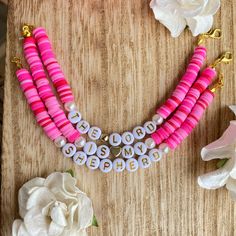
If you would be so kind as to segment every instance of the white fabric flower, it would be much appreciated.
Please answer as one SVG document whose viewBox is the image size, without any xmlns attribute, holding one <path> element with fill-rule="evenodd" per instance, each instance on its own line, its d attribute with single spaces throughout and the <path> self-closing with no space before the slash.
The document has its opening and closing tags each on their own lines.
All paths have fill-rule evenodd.
<svg viewBox="0 0 236 236">
<path fill-rule="evenodd" d="M 151 0 L 150 5 L 154 13 L 156 19 L 158 20 L 170 30 L 172 37 L 178 37 L 183 30 L 188 26 L 192 32 L 193 36 L 196 36 L 202 33 L 204 33 L 210 30 L 213 24 L 213 15 L 216 13 L 220 6 L 220 0 Z"/>
<path fill-rule="evenodd" d="M 77 180 L 68 173 L 64 173 L 54 172 L 45 179 L 43 178 L 34 178 L 23 185 L 18 194 L 19 210 L 19 214 L 23 220 L 15 220 L 13 224 L 12 231 L 12 236 L 79 236 L 83 236 L 87 235 L 85 229 L 92 224 L 93 210 L 91 200 L 82 192 L 76 187 Z"/>
<path fill-rule="evenodd" d="M 201 154 L 203 160 L 207 161 L 215 159 L 229 159 L 222 167 L 214 171 L 198 177 L 198 184 L 202 187 L 208 189 L 216 189 L 225 186 L 229 191 L 232 198 L 236 201 L 236 152 L 235 148 L 236 140 L 236 120 L 231 121 L 229 126 L 224 133 L 219 139 L 208 145 L 202 149 Z M 231 110 L 236 114 L 236 106 L 230 106 Z"/>
</svg>

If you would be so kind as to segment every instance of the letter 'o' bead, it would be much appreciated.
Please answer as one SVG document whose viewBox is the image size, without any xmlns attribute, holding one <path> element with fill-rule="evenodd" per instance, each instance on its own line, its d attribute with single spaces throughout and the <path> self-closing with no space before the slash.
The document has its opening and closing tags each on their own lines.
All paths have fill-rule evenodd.
<svg viewBox="0 0 236 236">
<path fill-rule="evenodd" d="M 108 159 L 104 159 L 100 161 L 100 163 L 99 167 L 102 172 L 107 173 L 111 171 L 112 169 L 112 161 Z"/>
<path fill-rule="evenodd" d="M 154 148 L 156 144 L 154 140 L 151 138 L 147 138 L 145 141 L 145 145 L 146 145 L 148 149 L 153 149 Z"/>
<path fill-rule="evenodd" d="M 128 159 L 134 156 L 134 148 L 133 147 L 129 145 L 125 145 L 122 149 L 122 156 L 127 159 Z"/>
<path fill-rule="evenodd" d="M 158 148 L 164 153 L 167 154 L 169 152 L 169 148 L 168 144 L 164 143 L 163 143 L 161 144 L 160 144 Z"/>
<path fill-rule="evenodd" d="M 97 153 L 97 155 L 100 159 L 104 159 L 108 157 L 110 154 L 110 148 L 108 146 L 104 145 L 100 145 L 99 147 L 98 145 L 97 151 L 96 155 Z"/>
<path fill-rule="evenodd" d="M 74 111 L 70 111 L 68 115 L 68 118 L 71 123 L 74 124 L 78 123 L 81 119 L 82 117 L 81 118 L 81 113 L 79 111 L 73 110 Z"/>
<path fill-rule="evenodd" d="M 139 157 L 138 160 L 138 161 L 140 168 L 147 168 L 151 165 L 151 161 L 149 156 L 147 155 L 143 155 Z"/>
<path fill-rule="evenodd" d="M 95 154 L 97 150 L 97 146 L 95 142 L 91 141 L 88 142 L 84 145 L 83 150 L 87 155 L 91 155 Z"/>
<path fill-rule="evenodd" d="M 65 110 L 69 112 L 75 110 L 76 108 L 76 104 L 73 102 L 68 102 L 64 104 L 64 106 Z"/>
<path fill-rule="evenodd" d="M 121 158 L 118 158 L 114 160 L 113 163 L 113 168 L 115 172 L 121 172 L 125 169 L 126 165 L 125 161 Z"/>
<path fill-rule="evenodd" d="M 142 126 L 138 126 L 133 129 L 133 134 L 135 138 L 135 139 L 139 140 L 144 138 L 145 134 L 145 130 Z"/>
<path fill-rule="evenodd" d="M 54 144 L 57 145 L 55 146 L 60 148 L 63 147 L 66 143 L 66 138 L 62 136 L 57 137 L 54 141 Z"/>
<path fill-rule="evenodd" d="M 109 139 L 109 143 L 113 146 L 119 146 L 121 143 L 121 138 L 120 134 L 116 133 L 112 133 L 111 135 L 110 133 Z"/>
<path fill-rule="evenodd" d="M 88 135 L 91 140 L 98 140 L 100 137 L 102 133 L 101 129 L 97 127 L 91 127 L 88 132 Z"/>
<path fill-rule="evenodd" d="M 88 157 L 88 158 L 86 162 L 87 167 L 92 170 L 94 170 L 98 168 L 100 163 L 100 159 L 96 156 L 92 156 Z"/>
<path fill-rule="evenodd" d="M 80 136 L 80 137 L 76 139 L 74 143 L 76 147 L 80 148 L 84 147 L 85 143 L 86 143 L 86 139 L 84 137 Z"/>
<path fill-rule="evenodd" d="M 76 147 L 75 145 L 71 143 L 68 143 L 64 145 L 62 149 L 63 154 L 65 157 L 69 157 L 68 158 L 73 156 L 76 152 Z"/>
<path fill-rule="evenodd" d="M 145 121 L 144 128 L 147 134 L 151 134 L 155 132 L 156 130 L 156 124 L 152 121 L 147 121 L 146 123 Z"/>
<path fill-rule="evenodd" d="M 81 151 L 79 151 L 75 153 L 73 157 L 73 161 L 78 165 L 83 165 L 85 164 L 87 160 L 87 156 L 85 152 Z"/>
<path fill-rule="evenodd" d="M 128 131 L 126 133 L 125 131 L 122 135 L 122 141 L 125 145 L 129 145 L 133 143 L 134 141 L 134 137 L 132 133 Z"/>
<path fill-rule="evenodd" d="M 86 121 L 85 120 L 81 120 L 81 121 L 77 123 L 76 128 L 79 132 L 79 133 L 84 134 L 88 132 L 90 128 L 90 124 Z"/>
<path fill-rule="evenodd" d="M 126 168 L 129 172 L 133 172 L 137 170 L 138 168 L 138 161 L 136 159 L 132 158 L 131 158 L 127 160 L 126 163 Z"/>
<path fill-rule="evenodd" d="M 147 150 L 147 146 L 142 142 L 137 142 L 134 146 L 134 150 L 136 154 L 140 156 L 145 154 Z"/>
<path fill-rule="evenodd" d="M 163 122 L 164 121 L 163 117 L 158 114 L 156 114 L 152 117 L 152 121 L 157 125 L 161 125 Z"/>
<path fill-rule="evenodd" d="M 149 156 L 152 162 L 157 162 L 161 160 L 162 156 L 162 152 L 158 149 L 153 149 L 149 151 Z"/>
</svg>

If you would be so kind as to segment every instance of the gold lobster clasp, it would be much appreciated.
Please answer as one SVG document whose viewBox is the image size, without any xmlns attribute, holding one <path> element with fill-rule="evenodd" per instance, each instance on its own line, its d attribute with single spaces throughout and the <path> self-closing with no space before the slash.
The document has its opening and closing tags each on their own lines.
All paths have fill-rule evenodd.
<svg viewBox="0 0 236 236">
<path fill-rule="evenodd" d="M 205 39 L 209 38 L 216 39 L 220 39 L 222 37 L 222 33 L 221 29 L 217 28 L 216 29 L 212 29 L 206 33 L 201 34 L 198 38 L 198 40 L 197 44 L 200 45 L 204 42 Z"/>
<path fill-rule="evenodd" d="M 14 56 L 11 60 L 12 64 L 13 62 L 17 67 L 18 68 L 20 69 L 23 68 L 22 63 L 20 58 L 15 56 L 15 58 Z"/>
<path fill-rule="evenodd" d="M 224 85 L 224 77 L 222 73 L 219 73 L 219 74 L 218 78 L 216 82 L 212 87 L 210 90 L 211 90 L 211 92 L 215 93 L 217 89 L 219 89 L 223 87 Z"/>
<path fill-rule="evenodd" d="M 221 63 L 229 64 L 233 59 L 233 56 L 231 52 L 227 52 L 223 53 L 220 57 L 215 60 L 215 62 L 209 67 L 216 68 L 217 65 Z"/>
<path fill-rule="evenodd" d="M 34 28 L 34 26 L 29 24 L 24 24 L 22 27 L 22 33 L 23 37 L 28 37 L 32 36 L 32 32 Z"/>
</svg>

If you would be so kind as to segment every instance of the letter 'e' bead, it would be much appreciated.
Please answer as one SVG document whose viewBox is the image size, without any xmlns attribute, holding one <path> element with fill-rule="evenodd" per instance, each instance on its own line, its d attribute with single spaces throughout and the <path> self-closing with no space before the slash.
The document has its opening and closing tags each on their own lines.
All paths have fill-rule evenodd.
<svg viewBox="0 0 236 236">
<path fill-rule="evenodd" d="M 126 168 L 129 172 L 133 172 L 137 170 L 138 168 L 138 161 L 136 159 L 132 158 L 131 158 L 127 160 L 126 163 Z"/>
<path fill-rule="evenodd" d="M 86 156 L 85 152 L 81 151 L 79 151 L 75 153 L 73 157 L 73 161 L 78 165 L 84 165 L 86 163 L 87 159 L 87 154 Z"/>
<path fill-rule="evenodd" d="M 88 132 L 88 135 L 91 140 L 98 140 L 100 137 L 102 133 L 101 129 L 97 127 L 91 127 Z"/>
<path fill-rule="evenodd" d="M 71 143 L 68 143 L 64 145 L 62 149 L 63 154 L 65 157 L 69 157 L 68 158 L 73 156 L 76 152 L 76 147 L 75 145 Z"/>
<path fill-rule="evenodd" d="M 102 172 L 107 173 L 111 171 L 112 169 L 112 161 L 108 159 L 104 159 L 100 161 L 100 163 L 99 167 Z"/>
<path fill-rule="evenodd" d="M 94 170 L 98 168 L 100 163 L 100 159 L 96 156 L 92 156 L 88 157 L 88 158 L 86 162 L 87 167 L 92 170 Z"/>
<path fill-rule="evenodd" d="M 113 168 L 115 172 L 121 172 L 125 169 L 126 165 L 125 161 L 121 158 L 118 158 L 114 160 L 113 163 Z"/>
</svg>

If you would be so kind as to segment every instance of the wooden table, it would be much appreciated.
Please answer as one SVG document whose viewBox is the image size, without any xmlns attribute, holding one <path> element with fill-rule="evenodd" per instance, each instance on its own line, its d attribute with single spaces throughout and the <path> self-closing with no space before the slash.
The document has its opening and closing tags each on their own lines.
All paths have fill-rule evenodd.
<svg viewBox="0 0 236 236">
<path fill-rule="evenodd" d="M 187 30 L 177 39 L 171 38 L 169 32 L 155 20 L 147 0 L 115 0 L 105 1 L 93 0 L 67 1 L 27 0 L 21 1 L 9 0 L 4 115 L 1 200 L 1 217 L 2 223 L 1 232 L 3 236 L 9 236 L 13 220 L 18 217 L 17 190 L 28 180 L 37 176 L 45 176 L 54 171 L 64 171 L 71 168 L 75 171 L 79 187 L 91 197 L 100 228 L 89 228 L 89 235 L 114 236 L 151 236 L 155 235 L 166 236 L 177 235 L 222 236 L 235 236 L 236 210 L 225 188 L 215 191 L 205 191 L 199 187 L 196 180 L 199 175 L 214 169 L 216 162 L 204 163 L 200 158 L 200 150 L 205 145 L 219 137 L 234 117 L 227 106 L 236 102 L 234 74 L 236 67 L 235 63 L 219 66 L 226 79 L 224 89 L 217 92 L 215 100 L 191 136 L 175 151 L 171 153 L 159 163 L 146 170 L 139 170 L 132 174 L 125 172 L 121 174 L 104 174 L 98 171 L 93 172 L 84 167 L 78 168 L 70 160 L 63 158 L 60 152 L 46 137 L 35 121 L 22 94 L 14 74 L 15 68 L 10 62 L 10 57 L 17 55 L 22 56 L 21 42 L 18 40 L 21 24 L 25 22 L 45 27 L 53 43 L 57 57 L 73 89 L 77 103 L 84 117 L 107 132 L 117 131 L 121 132 L 143 122 L 151 117 L 157 105 L 162 104 L 179 81 L 192 52 L 196 40 Z M 211 63 L 220 54 L 226 50 L 234 51 L 236 46 L 235 42 L 236 28 L 236 3 L 232 0 L 222 0 L 222 7 L 215 17 L 214 25 L 223 29 L 223 38 L 219 40 L 208 40 L 206 44 L 208 51 L 207 63 Z"/>
</svg>

